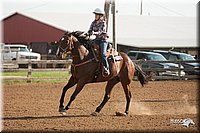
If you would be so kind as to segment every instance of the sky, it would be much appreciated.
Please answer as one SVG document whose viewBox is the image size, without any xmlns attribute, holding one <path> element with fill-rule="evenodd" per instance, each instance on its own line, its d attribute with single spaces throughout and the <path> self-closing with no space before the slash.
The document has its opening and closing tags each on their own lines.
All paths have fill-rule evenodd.
<svg viewBox="0 0 200 133">
<path fill-rule="evenodd" d="M 67 13 L 89 13 L 93 12 L 94 9 L 98 7 L 102 9 L 103 9 L 105 0 L 51 0 L 1 0 L 0 5 L 0 10 L 1 8 L 0 15 L 1 19 L 7 16 L 16 12 L 46 12 Z M 140 15 L 141 3 L 142 2 L 143 15 L 156 16 L 169 16 L 190 17 L 196 17 L 197 12 L 196 7 L 196 5 L 199 1 L 200 0 L 116 0 L 116 11 L 117 9 L 119 15 Z"/>
</svg>

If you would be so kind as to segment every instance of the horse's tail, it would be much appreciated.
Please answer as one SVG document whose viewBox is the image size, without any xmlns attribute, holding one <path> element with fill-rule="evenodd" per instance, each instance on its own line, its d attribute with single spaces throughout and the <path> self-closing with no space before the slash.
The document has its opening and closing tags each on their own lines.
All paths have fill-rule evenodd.
<svg viewBox="0 0 200 133">
<path fill-rule="evenodd" d="M 134 63 L 135 68 L 138 79 L 143 87 L 145 83 L 146 85 L 151 78 L 151 75 L 147 75 L 142 69 L 140 66 Z"/>
</svg>

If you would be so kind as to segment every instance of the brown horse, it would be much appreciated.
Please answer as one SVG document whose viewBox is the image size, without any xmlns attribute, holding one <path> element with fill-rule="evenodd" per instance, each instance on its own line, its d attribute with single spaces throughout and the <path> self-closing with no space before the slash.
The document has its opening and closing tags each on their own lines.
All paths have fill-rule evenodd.
<svg viewBox="0 0 200 133">
<path fill-rule="evenodd" d="M 74 32 L 66 32 L 59 42 L 59 46 L 58 53 L 62 52 L 63 53 L 67 53 L 65 52 L 71 51 L 72 57 L 71 74 L 72 74 L 67 84 L 66 85 L 63 89 L 62 94 L 60 100 L 59 111 L 60 113 L 64 113 L 69 109 L 72 102 L 80 92 L 83 88 L 85 84 L 89 83 L 100 82 L 108 81 L 105 90 L 105 95 L 102 102 L 101 103 L 92 114 L 93 115 L 97 115 L 110 98 L 110 95 L 113 87 L 120 81 L 122 85 L 126 96 L 126 106 L 125 113 L 121 113 L 120 115 L 128 115 L 129 108 L 131 97 L 130 84 L 133 78 L 135 71 L 137 72 L 137 75 L 140 82 L 142 86 L 147 82 L 147 77 L 141 69 L 141 68 L 132 62 L 131 60 L 125 53 L 119 52 L 119 55 L 122 57 L 121 60 L 115 61 L 114 62 L 110 61 L 109 62 L 111 74 L 107 77 L 102 76 L 102 72 L 97 74 L 97 70 L 101 72 L 100 66 L 98 61 L 95 57 L 94 53 L 95 52 L 90 49 L 86 49 L 84 45 L 75 37 Z M 75 85 L 76 85 L 77 83 L 77 85 L 66 107 L 65 108 L 63 104 L 64 102 L 64 98 L 67 90 Z"/>
</svg>

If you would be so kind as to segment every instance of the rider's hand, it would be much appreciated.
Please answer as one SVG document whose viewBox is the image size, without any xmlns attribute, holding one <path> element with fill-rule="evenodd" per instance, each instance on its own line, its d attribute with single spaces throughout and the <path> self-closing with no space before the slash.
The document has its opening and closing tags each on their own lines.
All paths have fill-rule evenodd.
<svg viewBox="0 0 200 133">
<path fill-rule="evenodd" d="M 94 32 L 93 30 L 93 35 L 99 35 L 99 32 Z"/>
<path fill-rule="evenodd" d="M 89 31 L 91 32 L 88 32 L 88 36 L 89 36 L 93 35 L 93 31 Z"/>
<path fill-rule="evenodd" d="M 89 36 L 89 33 L 86 33 L 83 35 L 88 36 Z"/>
</svg>

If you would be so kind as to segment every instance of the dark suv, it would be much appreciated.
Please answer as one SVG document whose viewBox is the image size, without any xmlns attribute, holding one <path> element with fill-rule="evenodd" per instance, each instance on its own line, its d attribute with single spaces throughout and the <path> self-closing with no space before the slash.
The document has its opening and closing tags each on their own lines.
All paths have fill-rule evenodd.
<svg viewBox="0 0 200 133">
<path fill-rule="evenodd" d="M 167 60 L 174 61 L 196 61 L 196 59 L 192 56 L 188 54 L 184 53 L 177 52 L 173 51 L 167 51 L 157 50 L 153 50 L 153 52 L 162 54 Z M 196 69 L 192 71 L 190 70 L 185 70 L 186 73 L 190 75 L 200 75 L 200 72 L 199 67 L 200 69 L 200 64 L 196 62 L 184 62 L 186 63 L 181 63 L 181 65 L 185 68 L 191 68 Z"/>
<path fill-rule="evenodd" d="M 157 61 L 166 61 L 165 57 L 158 53 L 142 51 L 130 51 L 126 54 L 133 60 L 141 60 L 146 61 L 144 60 Z M 166 63 L 154 62 L 150 62 L 146 63 L 144 61 L 141 65 L 145 72 L 145 69 L 151 69 L 151 68 L 153 69 L 158 68 L 158 69 L 162 68 L 164 69 L 177 68 L 179 67 L 178 64 L 172 63 Z M 178 72 L 177 70 L 175 71 L 163 70 L 165 71 L 160 72 L 162 71 L 157 72 L 153 71 L 152 72 L 158 76 L 166 75 L 169 76 L 178 76 Z M 183 71 L 180 72 L 181 76 L 185 76 L 185 72 Z M 183 68 L 182 65 L 181 68 Z M 151 72 L 150 70 L 149 73 Z"/>
</svg>

